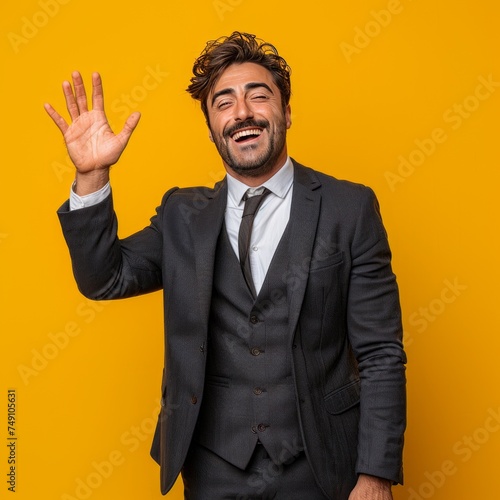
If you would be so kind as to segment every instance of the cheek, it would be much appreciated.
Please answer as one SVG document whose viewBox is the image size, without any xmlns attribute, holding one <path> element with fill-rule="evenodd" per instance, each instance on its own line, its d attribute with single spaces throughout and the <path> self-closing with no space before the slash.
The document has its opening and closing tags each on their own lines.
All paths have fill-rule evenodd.
<svg viewBox="0 0 500 500">
<path fill-rule="evenodd" d="M 266 114 L 264 115 L 269 121 L 273 123 L 277 126 L 280 126 L 284 124 L 288 128 L 290 120 L 290 117 L 288 113 L 284 112 L 281 106 L 273 106 L 273 109 L 268 109 Z"/>
<path fill-rule="evenodd" d="M 215 131 L 219 129 L 221 120 L 221 115 L 219 112 L 209 111 L 208 116 L 208 124 L 210 129 L 215 133 Z"/>
<path fill-rule="evenodd" d="M 220 113 L 218 114 L 214 114 L 210 119 L 210 125 L 211 123 L 210 129 L 212 133 L 216 136 L 223 137 L 225 129 L 227 128 L 228 122 Z"/>
</svg>

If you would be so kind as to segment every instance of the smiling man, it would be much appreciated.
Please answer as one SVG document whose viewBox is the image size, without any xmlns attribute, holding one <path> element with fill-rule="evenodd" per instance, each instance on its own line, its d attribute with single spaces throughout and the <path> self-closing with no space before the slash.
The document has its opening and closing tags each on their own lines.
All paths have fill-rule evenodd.
<svg viewBox="0 0 500 500">
<path fill-rule="evenodd" d="M 290 125 L 290 69 L 274 47 L 249 34 L 237 32 L 209 43 L 195 63 L 189 91 L 200 103 L 213 141 L 228 175 L 213 188 L 170 188 L 147 229 L 119 240 L 109 181 L 109 167 L 118 160 L 138 122 L 139 113 L 132 114 L 119 134 L 112 133 L 104 113 L 102 86 L 98 73 L 93 75 L 93 110 L 89 110 L 82 78 L 75 71 L 72 85 L 64 81 L 63 88 L 72 124 L 68 124 L 48 103 L 45 108 L 63 134 L 76 169 L 76 179 L 68 200 L 58 212 L 72 258 L 75 277 L 83 295 L 96 300 L 122 298 L 163 289 L 165 318 L 165 365 L 162 384 L 162 406 L 151 454 L 161 467 L 161 490 L 165 495 L 182 472 L 186 499 L 391 500 L 391 484 L 402 482 L 402 452 L 405 423 L 405 361 L 397 283 L 391 268 L 391 255 L 374 194 L 369 188 L 336 179 L 301 165 L 287 155 L 286 134 Z"/>
</svg>

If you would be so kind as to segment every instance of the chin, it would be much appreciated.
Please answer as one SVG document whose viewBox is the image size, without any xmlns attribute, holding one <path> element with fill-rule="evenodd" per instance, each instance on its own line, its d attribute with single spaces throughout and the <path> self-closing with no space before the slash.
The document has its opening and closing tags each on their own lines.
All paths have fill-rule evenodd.
<svg viewBox="0 0 500 500">
<path fill-rule="evenodd" d="M 232 170 L 240 175 L 248 177 L 257 177 L 263 174 L 265 174 L 272 170 L 272 165 L 266 161 L 265 163 L 251 164 L 241 164 L 231 165 Z"/>
</svg>

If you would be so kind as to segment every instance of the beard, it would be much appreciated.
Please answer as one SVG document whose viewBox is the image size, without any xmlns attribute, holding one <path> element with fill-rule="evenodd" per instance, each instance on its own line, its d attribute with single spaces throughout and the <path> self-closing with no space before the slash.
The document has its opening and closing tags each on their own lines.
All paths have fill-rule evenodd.
<svg viewBox="0 0 500 500">
<path fill-rule="evenodd" d="M 272 171 L 281 155 L 286 143 L 286 127 L 285 118 L 282 116 L 276 124 L 276 130 L 271 130 L 268 120 L 247 120 L 227 129 L 222 136 L 213 136 L 215 145 L 222 159 L 228 167 L 238 174 L 245 177 L 259 177 Z M 242 145 L 238 151 L 233 150 L 231 136 L 238 130 L 251 127 L 260 128 L 268 134 L 268 142 L 264 147 L 260 144 L 254 144 Z M 258 149 L 262 149 L 260 152 L 254 151 Z"/>
</svg>

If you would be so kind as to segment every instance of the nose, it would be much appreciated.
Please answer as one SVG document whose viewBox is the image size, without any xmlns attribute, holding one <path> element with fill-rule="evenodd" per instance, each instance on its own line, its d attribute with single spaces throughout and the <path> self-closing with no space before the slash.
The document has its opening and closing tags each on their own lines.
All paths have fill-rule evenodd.
<svg viewBox="0 0 500 500">
<path fill-rule="evenodd" d="M 253 111 L 247 100 L 243 98 L 237 100 L 235 108 L 235 119 L 238 121 L 243 121 L 247 119 L 253 118 Z"/>
</svg>

